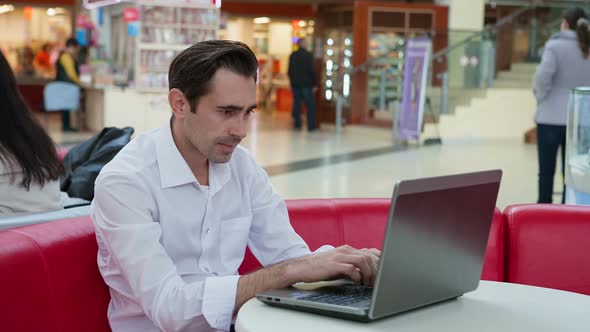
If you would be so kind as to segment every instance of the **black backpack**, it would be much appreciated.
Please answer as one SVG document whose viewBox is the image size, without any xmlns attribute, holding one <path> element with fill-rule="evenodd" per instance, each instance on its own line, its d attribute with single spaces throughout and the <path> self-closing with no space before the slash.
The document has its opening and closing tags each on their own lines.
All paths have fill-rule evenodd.
<svg viewBox="0 0 590 332">
<path fill-rule="evenodd" d="M 95 181 L 102 168 L 115 157 L 115 155 L 130 141 L 135 129 L 128 127 L 122 128 L 111 128 L 105 128 L 98 134 L 84 142 L 79 144 L 71 149 L 64 158 L 65 176 L 60 180 L 61 187 L 61 191 L 67 192 L 70 197 L 76 197 L 91 201 L 94 196 L 94 187 Z"/>
</svg>

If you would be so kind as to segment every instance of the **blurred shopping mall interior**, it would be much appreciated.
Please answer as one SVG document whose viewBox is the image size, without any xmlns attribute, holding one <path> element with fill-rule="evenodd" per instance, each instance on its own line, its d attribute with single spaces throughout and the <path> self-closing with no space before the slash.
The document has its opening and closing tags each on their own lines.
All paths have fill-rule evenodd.
<svg viewBox="0 0 590 332">
<path fill-rule="evenodd" d="M 61 148 L 69 148 L 97 134 L 104 127 L 133 127 L 137 135 L 166 124 L 171 114 L 167 97 L 167 70 L 175 55 L 197 41 L 213 39 L 234 39 L 248 44 L 259 60 L 258 106 L 243 144 L 267 171 L 276 190 L 286 198 L 390 197 L 396 180 L 499 168 L 505 171 L 497 206 L 536 202 L 538 167 L 534 115 L 537 107 L 531 84 L 545 44 L 560 28 L 564 9 L 573 6 L 590 7 L 588 1 L 538 0 L 417 0 L 413 1 L 293 0 L 195 0 L 171 1 L 75 0 L 0 0 L 0 46 L 17 76 L 18 86 L 31 111 Z M 62 113 L 45 110 L 43 89 L 56 73 L 38 66 L 34 56 L 47 44 L 51 61 L 55 61 L 66 40 L 73 35 L 81 45 L 79 76 L 82 89 L 80 107 L 70 114 L 74 131 L 62 131 Z M 294 130 L 292 114 L 293 97 L 287 73 L 289 58 L 300 39 L 314 56 L 318 90 L 314 90 L 317 131 Z M 558 170 L 555 176 L 555 201 L 559 201 L 564 180 Z M 427 41 L 419 62 L 413 58 L 412 44 Z"/>
</svg>

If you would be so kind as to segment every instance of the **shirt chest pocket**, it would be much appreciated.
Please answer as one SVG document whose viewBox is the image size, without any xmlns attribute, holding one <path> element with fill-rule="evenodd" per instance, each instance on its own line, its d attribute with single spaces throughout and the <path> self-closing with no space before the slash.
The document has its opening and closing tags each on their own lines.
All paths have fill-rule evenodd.
<svg viewBox="0 0 590 332">
<path fill-rule="evenodd" d="M 226 219 L 221 221 L 221 227 L 219 246 L 220 244 L 220 252 L 222 259 L 222 263 L 231 270 L 236 270 L 242 262 L 244 257 L 253 216 L 249 215 L 236 218 Z"/>
</svg>

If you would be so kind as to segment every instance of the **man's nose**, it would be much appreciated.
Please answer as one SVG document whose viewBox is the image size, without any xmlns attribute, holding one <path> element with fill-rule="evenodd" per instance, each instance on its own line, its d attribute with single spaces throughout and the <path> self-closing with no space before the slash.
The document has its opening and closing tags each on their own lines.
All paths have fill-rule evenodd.
<svg viewBox="0 0 590 332">
<path fill-rule="evenodd" d="M 248 121 L 242 117 L 237 117 L 237 119 L 235 120 L 230 128 L 229 134 L 235 137 L 239 137 L 239 139 L 244 139 L 247 135 L 247 131 Z"/>
</svg>

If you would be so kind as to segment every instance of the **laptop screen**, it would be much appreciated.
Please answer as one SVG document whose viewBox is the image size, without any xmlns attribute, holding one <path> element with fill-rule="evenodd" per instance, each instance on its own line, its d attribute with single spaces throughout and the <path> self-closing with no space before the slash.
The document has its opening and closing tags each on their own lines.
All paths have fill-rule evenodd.
<svg viewBox="0 0 590 332">
<path fill-rule="evenodd" d="M 501 175 L 501 170 L 474 173 L 399 182 L 395 191 L 384 243 L 378 278 L 375 287 L 370 316 L 376 318 L 447 299 L 454 298 L 477 288 L 479 281 L 488 238 L 497 198 Z"/>
</svg>

